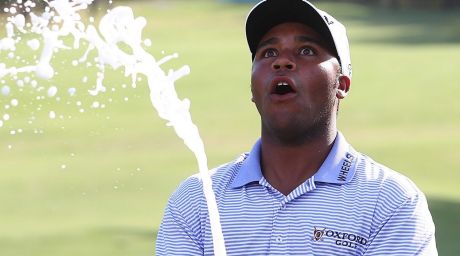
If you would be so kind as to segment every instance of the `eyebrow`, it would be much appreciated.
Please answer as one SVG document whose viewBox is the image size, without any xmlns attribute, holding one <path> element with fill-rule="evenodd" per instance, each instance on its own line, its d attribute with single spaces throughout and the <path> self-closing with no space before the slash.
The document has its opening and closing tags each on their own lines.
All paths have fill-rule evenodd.
<svg viewBox="0 0 460 256">
<path fill-rule="evenodd" d="M 273 37 L 271 38 L 270 38 L 259 43 L 259 44 L 256 49 L 257 50 L 268 45 L 277 44 L 275 43 L 279 42 L 279 38 Z"/>
<path fill-rule="evenodd" d="M 310 42 L 316 44 L 320 46 L 323 46 L 324 43 L 322 41 L 312 37 L 301 35 L 297 36 L 295 36 L 295 41 L 304 42 Z M 275 37 L 273 37 L 263 41 L 257 46 L 257 50 L 268 45 L 272 45 L 277 43 L 280 41 L 279 38 Z"/>
</svg>

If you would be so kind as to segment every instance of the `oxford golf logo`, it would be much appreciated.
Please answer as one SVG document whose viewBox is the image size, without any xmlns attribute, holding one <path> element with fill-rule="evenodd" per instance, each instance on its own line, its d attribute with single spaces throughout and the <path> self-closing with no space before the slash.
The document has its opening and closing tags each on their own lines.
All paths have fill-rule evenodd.
<svg viewBox="0 0 460 256">
<path fill-rule="evenodd" d="M 323 236 L 326 229 L 325 228 L 323 229 L 318 229 L 315 227 L 314 226 L 313 239 L 316 241 L 320 240 Z"/>
<path fill-rule="evenodd" d="M 368 242 L 369 241 L 365 238 L 356 234 L 351 233 L 341 232 L 325 228 L 321 229 L 321 228 L 314 227 L 313 236 L 313 240 L 316 241 L 314 242 L 322 240 L 321 241 L 327 238 L 332 238 L 334 242 L 334 246 L 341 246 L 348 247 L 354 249 L 361 245 L 361 246 L 365 246 Z"/>
</svg>

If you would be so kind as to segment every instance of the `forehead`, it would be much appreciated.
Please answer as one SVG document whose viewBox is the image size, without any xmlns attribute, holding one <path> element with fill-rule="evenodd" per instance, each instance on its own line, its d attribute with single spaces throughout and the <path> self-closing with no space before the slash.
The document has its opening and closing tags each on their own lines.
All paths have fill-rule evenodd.
<svg viewBox="0 0 460 256">
<path fill-rule="evenodd" d="M 304 24 L 295 22 L 289 22 L 285 23 L 282 23 L 275 26 L 270 29 L 262 38 L 259 43 L 259 45 L 265 41 L 274 38 L 280 38 L 294 36 L 306 36 L 312 39 L 321 45 L 326 46 L 324 38 L 314 30 L 310 27 Z"/>
</svg>

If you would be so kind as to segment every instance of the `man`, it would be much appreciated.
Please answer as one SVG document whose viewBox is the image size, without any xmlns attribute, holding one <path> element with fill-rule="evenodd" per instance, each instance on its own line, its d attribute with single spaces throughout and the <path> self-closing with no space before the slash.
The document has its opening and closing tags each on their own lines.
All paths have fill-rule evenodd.
<svg viewBox="0 0 460 256">
<path fill-rule="evenodd" d="M 213 170 L 212 180 L 218 206 L 228 255 L 437 255 L 433 222 L 424 195 L 409 179 L 357 152 L 348 144 L 336 125 L 340 100 L 345 98 L 350 88 L 352 72 L 346 29 L 336 19 L 305 1 L 299 0 L 267 0 L 259 3 L 251 10 L 246 23 L 246 34 L 253 61 L 251 81 L 252 100 L 255 104 L 261 117 L 261 138 L 250 152 L 231 162 Z M 157 255 L 213 255 L 212 238 L 205 198 L 202 192 L 202 185 L 198 176 L 192 176 L 182 184 L 170 198 L 158 236 Z"/>
</svg>

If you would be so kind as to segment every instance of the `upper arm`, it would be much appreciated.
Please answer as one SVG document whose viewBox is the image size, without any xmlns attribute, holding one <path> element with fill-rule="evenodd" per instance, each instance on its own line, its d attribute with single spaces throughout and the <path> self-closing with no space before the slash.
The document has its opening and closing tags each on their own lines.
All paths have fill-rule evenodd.
<svg viewBox="0 0 460 256">
<path fill-rule="evenodd" d="M 181 212 L 172 199 L 170 199 L 166 208 L 163 219 L 161 224 L 156 243 L 156 255 L 163 255 L 167 256 L 172 255 L 203 255 L 203 248 L 200 236 L 198 230 L 196 230 L 196 225 L 193 225 L 187 217 Z"/>
<path fill-rule="evenodd" d="M 364 255 L 368 256 L 375 255 L 388 255 L 389 251 L 393 255 L 430 255 L 428 256 L 437 255 L 435 236 L 435 228 L 427 203 L 425 196 L 420 192 L 407 200 L 397 208 L 388 216 L 387 215 L 370 236 L 368 247 Z"/>
</svg>

